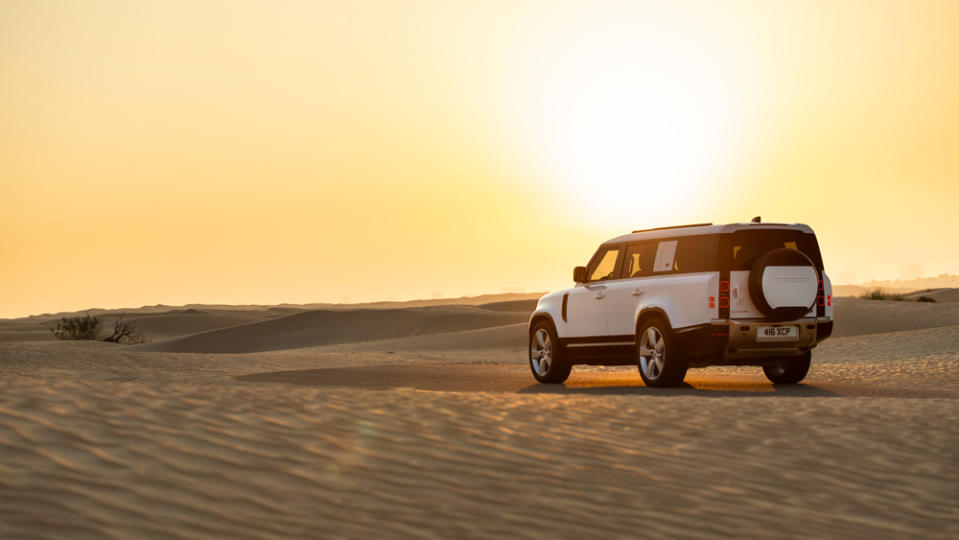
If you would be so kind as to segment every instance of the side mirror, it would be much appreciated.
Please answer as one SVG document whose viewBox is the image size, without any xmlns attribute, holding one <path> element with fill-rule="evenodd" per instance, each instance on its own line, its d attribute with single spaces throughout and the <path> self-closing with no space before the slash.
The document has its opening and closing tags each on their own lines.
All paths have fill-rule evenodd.
<svg viewBox="0 0 959 540">
<path fill-rule="evenodd" d="M 573 275 L 573 279 L 575 283 L 583 283 L 587 281 L 586 267 L 580 266 L 574 267 Z"/>
</svg>

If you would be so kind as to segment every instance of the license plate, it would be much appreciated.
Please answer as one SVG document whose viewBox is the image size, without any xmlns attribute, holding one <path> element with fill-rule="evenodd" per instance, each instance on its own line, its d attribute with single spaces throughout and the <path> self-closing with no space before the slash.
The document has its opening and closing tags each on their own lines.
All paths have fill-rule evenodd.
<svg viewBox="0 0 959 540">
<path fill-rule="evenodd" d="M 798 327 L 796 326 L 759 326 L 757 329 L 757 341 L 776 340 L 797 340 L 799 336 Z"/>
</svg>

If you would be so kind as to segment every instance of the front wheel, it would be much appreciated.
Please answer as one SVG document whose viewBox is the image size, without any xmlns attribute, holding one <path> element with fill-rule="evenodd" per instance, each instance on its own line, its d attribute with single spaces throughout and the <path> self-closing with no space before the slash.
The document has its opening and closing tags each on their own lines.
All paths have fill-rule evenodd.
<svg viewBox="0 0 959 540">
<path fill-rule="evenodd" d="M 572 366 L 562 358 L 562 353 L 557 336 L 551 325 L 546 322 L 539 322 L 534 326 L 529 335 L 529 362 L 531 371 L 535 379 L 541 383 L 563 383 L 569 376 Z"/>
<path fill-rule="evenodd" d="M 640 374 L 645 384 L 650 387 L 672 387 L 681 384 L 687 371 L 687 363 L 678 350 L 668 326 L 659 319 L 651 319 L 642 325 L 637 335 L 637 361 Z"/>
<path fill-rule="evenodd" d="M 775 384 L 794 384 L 799 382 L 804 379 L 807 374 L 810 367 L 811 359 L 811 352 L 808 351 L 801 356 L 785 358 L 781 358 L 763 366 L 763 370 L 767 378 Z"/>
</svg>

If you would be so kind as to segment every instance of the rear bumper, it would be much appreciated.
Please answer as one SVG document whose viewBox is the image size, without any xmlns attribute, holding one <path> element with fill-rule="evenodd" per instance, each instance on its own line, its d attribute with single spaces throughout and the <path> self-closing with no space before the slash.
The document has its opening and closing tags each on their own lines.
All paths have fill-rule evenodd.
<svg viewBox="0 0 959 540">
<path fill-rule="evenodd" d="M 728 321 L 730 338 L 723 356 L 727 360 L 792 356 L 797 356 L 816 346 L 817 342 L 817 323 L 815 319 L 801 319 L 796 321 L 777 323 L 771 323 L 748 321 Z M 759 326 L 765 327 L 770 326 L 774 327 L 791 326 L 798 327 L 799 332 L 798 339 L 758 341 L 757 336 Z"/>
<path fill-rule="evenodd" d="M 689 360 L 691 366 L 722 364 L 756 364 L 773 357 L 797 356 L 803 354 L 831 335 L 833 323 L 830 319 L 810 317 L 787 322 L 773 322 L 758 320 L 714 320 L 708 324 L 676 330 L 676 334 L 681 347 Z M 757 334 L 759 326 L 798 326 L 798 338 L 786 340 L 757 340 Z"/>
</svg>

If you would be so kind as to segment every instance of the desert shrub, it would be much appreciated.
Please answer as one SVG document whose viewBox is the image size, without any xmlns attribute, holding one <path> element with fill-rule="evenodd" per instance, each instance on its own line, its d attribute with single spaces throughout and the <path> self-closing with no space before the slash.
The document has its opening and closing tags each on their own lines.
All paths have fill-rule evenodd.
<svg viewBox="0 0 959 540">
<path fill-rule="evenodd" d="M 129 321 L 125 321 L 122 313 L 119 318 L 115 321 L 112 335 L 108 336 L 104 341 L 123 344 L 135 344 L 145 342 L 145 338 L 138 329 L 135 322 Z"/>
<path fill-rule="evenodd" d="M 917 302 L 929 302 L 934 303 L 938 301 L 934 298 L 928 296 L 922 295 L 924 296 L 920 296 L 917 298 Z"/>
<path fill-rule="evenodd" d="M 63 318 L 51 331 L 57 339 L 68 340 L 98 340 L 101 330 L 101 323 L 97 317 L 86 316 L 82 317 Z"/>
<path fill-rule="evenodd" d="M 881 288 L 876 288 L 865 292 L 860 295 L 860 298 L 871 300 L 884 300 L 903 301 L 904 299 L 902 295 L 891 293 Z"/>
</svg>

